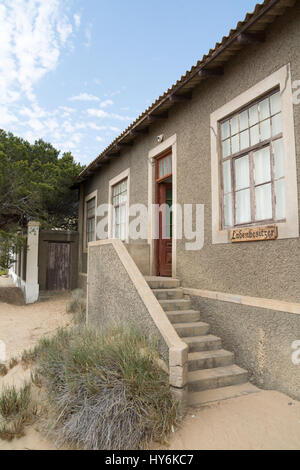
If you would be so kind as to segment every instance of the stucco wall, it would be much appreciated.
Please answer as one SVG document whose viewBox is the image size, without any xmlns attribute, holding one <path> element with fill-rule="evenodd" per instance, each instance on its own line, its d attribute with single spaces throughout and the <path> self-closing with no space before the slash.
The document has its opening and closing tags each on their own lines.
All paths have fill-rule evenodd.
<svg viewBox="0 0 300 470">
<path fill-rule="evenodd" d="M 88 308 L 88 323 L 96 328 L 100 330 L 108 326 L 117 325 L 121 323 L 139 327 L 149 338 L 153 338 L 158 343 L 158 349 L 166 363 L 169 364 L 169 349 L 156 326 L 153 322 L 146 307 L 145 306 L 121 261 L 112 245 L 98 245 L 89 247 L 89 261 L 88 294 L 87 300 Z"/>
<path fill-rule="evenodd" d="M 249 376 L 252 381 L 263 389 L 274 389 L 286 393 L 296 399 L 300 399 L 300 366 L 292 363 L 292 343 L 300 338 L 300 315 L 287 313 L 265 309 L 196 297 L 192 297 L 194 307 L 201 311 L 201 320 L 210 323 L 212 334 L 221 337 L 223 348 L 235 352 L 235 362 L 249 371 Z"/>
<path fill-rule="evenodd" d="M 300 5 L 298 4 L 277 20 L 268 28 L 265 43 L 245 47 L 225 68 L 224 76 L 206 81 L 193 92 L 193 98 L 190 102 L 177 104 L 169 113 L 168 119 L 151 126 L 149 135 L 138 138 L 130 150 L 123 151 L 121 157 L 115 159 L 96 174 L 84 185 L 84 196 L 97 189 L 98 193 L 98 204 L 108 201 L 108 181 L 129 167 L 131 169 L 130 186 L 130 203 L 148 203 L 148 152 L 156 146 L 156 136 L 163 133 L 166 138 L 177 134 L 177 200 L 179 204 L 190 203 L 201 203 L 205 205 L 205 247 L 199 252 L 187 252 L 182 241 L 177 241 L 177 275 L 185 286 L 245 295 L 300 302 L 300 246 L 299 239 L 279 240 L 274 241 L 236 244 L 212 245 L 211 220 L 211 182 L 210 125 L 210 114 L 220 107 L 287 63 L 291 64 L 292 80 L 300 80 Z M 300 180 L 300 104 L 294 108 L 298 177 L 298 189 Z M 81 264 L 83 273 L 87 270 L 86 255 L 82 253 L 82 240 L 81 243 Z"/>
</svg>

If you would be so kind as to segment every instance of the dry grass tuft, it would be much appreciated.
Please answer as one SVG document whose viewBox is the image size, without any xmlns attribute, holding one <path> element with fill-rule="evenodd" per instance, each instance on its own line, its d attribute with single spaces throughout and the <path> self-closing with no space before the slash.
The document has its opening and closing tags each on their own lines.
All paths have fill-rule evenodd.
<svg viewBox="0 0 300 470">
<path fill-rule="evenodd" d="M 0 376 L 5 376 L 8 372 L 8 370 L 5 364 L 0 363 Z"/>
<path fill-rule="evenodd" d="M 37 363 L 37 380 L 46 388 L 51 408 L 49 416 L 56 416 L 50 425 L 59 445 L 88 449 L 137 449 L 145 447 L 150 441 L 164 442 L 168 434 L 177 421 L 178 413 L 178 405 L 174 400 L 168 384 L 168 374 L 159 367 L 155 347 L 135 329 L 124 328 L 119 326 L 98 334 L 86 328 L 61 329 L 56 336 L 40 345 L 36 355 Z"/>
<path fill-rule="evenodd" d="M 76 324 L 80 324 L 84 323 L 86 315 L 86 299 L 84 293 L 82 289 L 75 289 L 71 294 L 71 299 L 67 304 L 66 309 L 67 313 L 73 313 L 74 315 L 74 323 Z"/>
<path fill-rule="evenodd" d="M 4 388 L 0 395 L 0 438 L 11 441 L 15 437 L 19 438 L 23 436 L 25 426 L 32 423 L 36 417 L 37 409 L 32 400 L 31 393 L 31 384 L 25 383 L 23 387 L 18 390 L 13 386 Z"/>
</svg>

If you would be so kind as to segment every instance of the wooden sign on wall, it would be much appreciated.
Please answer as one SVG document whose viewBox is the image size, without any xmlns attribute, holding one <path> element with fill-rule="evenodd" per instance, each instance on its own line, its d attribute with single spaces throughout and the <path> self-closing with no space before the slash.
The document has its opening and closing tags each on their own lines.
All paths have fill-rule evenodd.
<svg viewBox="0 0 300 470">
<path fill-rule="evenodd" d="M 257 241 L 274 240 L 278 238 L 278 227 L 275 225 L 268 226 L 263 226 L 249 227 L 231 230 L 230 235 L 231 242 L 242 242 Z"/>
</svg>

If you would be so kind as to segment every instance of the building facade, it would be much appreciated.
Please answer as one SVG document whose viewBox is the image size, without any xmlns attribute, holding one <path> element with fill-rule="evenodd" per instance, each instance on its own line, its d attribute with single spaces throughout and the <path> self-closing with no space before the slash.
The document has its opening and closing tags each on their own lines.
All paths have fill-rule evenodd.
<svg viewBox="0 0 300 470">
<path fill-rule="evenodd" d="M 107 238 L 121 238 L 142 274 L 179 278 L 186 293 L 191 295 L 204 320 L 209 320 L 212 328 L 236 354 L 238 364 L 249 370 L 255 383 L 265 388 L 276 388 L 300 398 L 300 367 L 292 362 L 293 345 L 300 337 L 300 253 L 299 226 L 300 142 L 300 1 L 279 0 L 264 2 L 206 56 L 148 109 L 85 170 L 78 181 L 80 190 L 79 229 L 79 285 L 86 284 L 88 243 L 97 240 L 97 225 L 101 218 L 95 209 L 103 204 L 109 204 Z M 203 227 L 203 242 L 199 249 L 187 249 L 187 239 L 179 239 L 177 231 L 182 208 L 185 204 L 198 205 Z M 130 239 L 130 206 L 141 203 L 148 208 L 147 231 L 141 239 Z M 173 207 L 172 216 L 167 222 L 153 214 L 152 204 L 165 204 Z M 154 230 L 158 231 L 158 239 L 153 239 Z"/>
</svg>

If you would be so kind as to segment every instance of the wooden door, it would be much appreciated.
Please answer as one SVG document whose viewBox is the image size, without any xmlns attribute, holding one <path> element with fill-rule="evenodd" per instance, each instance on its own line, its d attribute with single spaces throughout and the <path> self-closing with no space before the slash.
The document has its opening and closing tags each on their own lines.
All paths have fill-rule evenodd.
<svg viewBox="0 0 300 470">
<path fill-rule="evenodd" d="M 50 291 L 66 290 L 70 289 L 70 244 L 66 243 L 48 242 L 48 259 L 47 270 L 46 289 Z"/>
<path fill-rule="evenodd" d="M 161 276 L 170 277 L 172 276 L 172 213 L 171 211 L 168 218 L 166 211 L 164 210 L 160 212 L 159 223 L 159 238 L 158 242 L 157 265 L 157 275 Z M 165 205 L 171 208 L 172 206 L 172 183 L 167 183 L 161 182 L 158 186 L 159 201 L 159 205 Z"/>
</svg>

